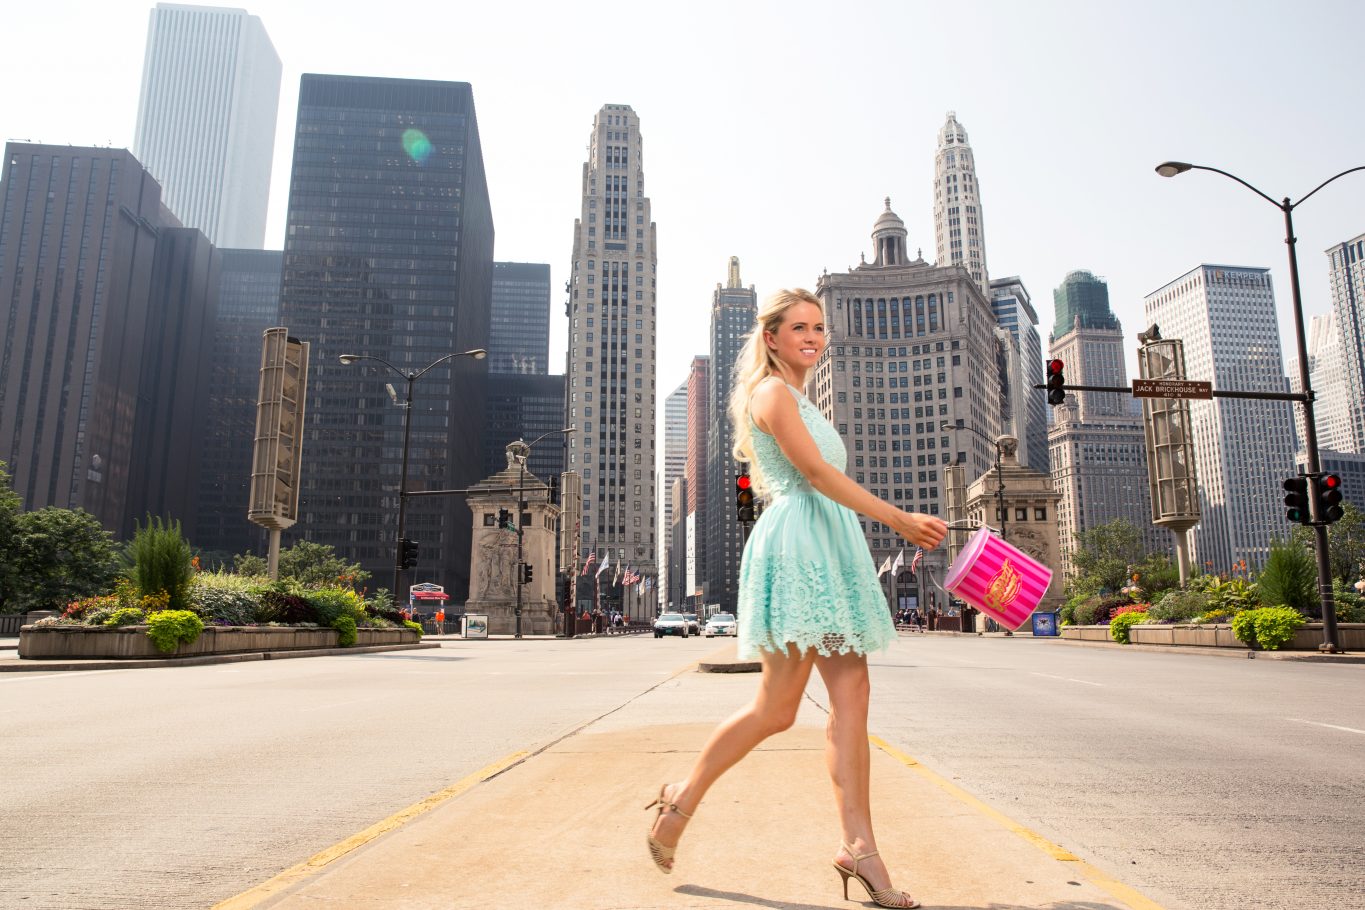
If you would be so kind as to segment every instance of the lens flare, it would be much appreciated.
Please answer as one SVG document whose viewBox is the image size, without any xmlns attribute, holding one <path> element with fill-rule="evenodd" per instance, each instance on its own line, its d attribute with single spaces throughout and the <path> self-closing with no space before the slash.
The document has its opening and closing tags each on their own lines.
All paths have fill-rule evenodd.
<svg viewBox="0 0 1365 910">
<path fill-rule="evenodd" d="M 420 164 L 425 162 L 432 152 L 433 147 L 429 139 L 420 129 L 407 129 L 402 136 L 402 144 L 405 151 L 413 160 Z"/>
</svg>

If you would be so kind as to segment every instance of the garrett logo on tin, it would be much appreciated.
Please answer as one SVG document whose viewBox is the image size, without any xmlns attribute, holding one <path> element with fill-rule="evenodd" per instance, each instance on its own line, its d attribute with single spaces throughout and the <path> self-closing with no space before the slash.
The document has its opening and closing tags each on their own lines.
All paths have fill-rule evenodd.
<svg viewBox="0 0 1365 910">
<path fill-rule="evenodd" d="M 1001 612 L 1017 598 L 1020 592 L 1021 582 L 1020 573 L 1012 567 L 1008 559 L 1005 559 L 999 570 L 991 580 L 985 593 L 985 603 L 992 609 Z"/>
</svg>

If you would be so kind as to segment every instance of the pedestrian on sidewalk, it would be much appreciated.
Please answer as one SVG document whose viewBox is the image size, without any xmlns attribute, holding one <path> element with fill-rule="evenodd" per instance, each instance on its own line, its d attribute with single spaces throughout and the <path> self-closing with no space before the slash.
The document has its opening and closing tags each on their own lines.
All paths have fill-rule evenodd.
<svg viewBox="0 0 1365 910">
<path fill-rule="evenodd" d="M 805 290 L 782 290 L 766 301 L 740 355 L 730 405 L 737 460 L 748 463 L 756 489 L 769 500 L 742 553 L 738 602 L 740 656 L 760 656 L 763 674 L 754 700 L 714 730 L 685 780 L 664 785 L 650 807 L 659 809 L 647 841 L 653 861 L 665 874 L 673 870 L 675 850 L 686 824 L 713 783 L 767 737 L 789 728 L 794 722 L 812 668 L 820 672 L 830 699 L 827 761 L 840 814 L 841 840 L 834 864 L 847 896 L 848 879 L 855 878 L 880 907 L 911 908 L 920 906 L 907 893 L 894 889 L 876 846 L 870 811 L 870 752 L 867 733 L 869 686 L 866 654 L 886 647 L 898 637 L 856 513 L 888 526 L 915 545 L 931 550 L 942 541 L 947 527 L 940 518 L 905 511 L 870 494 L 844 473 L 848 455 L 839 434 L 804 394 L 807 378 L 827 343 L 821 300 Z"/>
</svg>

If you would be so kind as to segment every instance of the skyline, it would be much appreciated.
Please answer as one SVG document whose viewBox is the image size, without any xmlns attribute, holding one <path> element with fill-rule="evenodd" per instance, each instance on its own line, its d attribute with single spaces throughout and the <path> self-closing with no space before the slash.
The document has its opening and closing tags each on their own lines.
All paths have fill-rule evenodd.
<svg viewBox="0 0 1365 910">
<path fill-rule="evenodd" d="M 488 165 L 499 261 L 549 262 L 552 272 L 551 372 L 562 372 L 567 345 L 562 291 L 569 272 L 584 145 L 594 113 L 605 103 L 629 104 L 641 116 L 645 171 L 660 233 L 659 328 L 657 391 L 666 393 L 685 377 L 692 355 L 707 352 L 707 311 L 732 254 L 761 297 L 784 285 L 813 288 L 820 273 L 856 266 L 886 195 L 909 229 L 909 247 L 934 255 L 932 182 L 937 134 L 948 111 L 955 111 L 975 154 L 993 278 L 1020 276 L 1036 302 L 1042 336 L 1053 324 L 1052 292 L 1073 268 L 1104 276 L 1124 332 L 1129 376 L 1146 294 L 1203 263 L 1270 268 L 1285 359 L 1295 357 L 1282 217 L 1261 199 L 1215 174 L 1158 178 L 1154 165 L 1171 157 L 1230 170 L 1274 197 L 1302 195 L 1336 172 L 1365 162 L 1365 126 L 1341 113 L 1351 109 L 1351 31 L 1331 28 L 1351 8 L 1344 2 L 1318 2 L 1284 10 L 1271 3 L 1207 5 L 1193 11 L 1165 2 L 1110 13 L 1069 1 L 1027 6 L 982 2 L 947 11 L 925 4 L 858 3 L 835 15 L 814 4 L 697 5 L 688 21 L 666 23 L 670 40 L 649 45 L 649 66 L 615 66 L 580 49 L 612 45 L 632 56 L 666 24 L 649 10 L 617 20 L 575 15 L 573 9 L 533 3 L 522 32 L 510 32 L 498 10 L 396 6 L 386 21 L 350 0 L 333 4 L 261 2 L 243 6 L 262 21 L 284 65 L 266 247 L 281 249 L 300 74 L 307 72 L 471 82 Z M 19 9 L 0 43 L 4 138 L 131 148 L 151 3 L 118 1 L 94 7 L 66 1 Z M 1365 175 L 1353 175 L 1330 187 L 1295 214 L 1306 319 L 1330 309 L 1325 249 L 1365 230 Z M 460 43 L 462 60 L 450 61 L 447 35 L 469 31 L 496 37 Z M 947 32 L 971 36 L 975 69 L 960 57 L 962 42 L 929 40 Z M 19 93 L 13 88 L 33 73 L 43 74 L 42 91 Z M 60 38 L 63 66 L 51 66 Z"/>
</svg>

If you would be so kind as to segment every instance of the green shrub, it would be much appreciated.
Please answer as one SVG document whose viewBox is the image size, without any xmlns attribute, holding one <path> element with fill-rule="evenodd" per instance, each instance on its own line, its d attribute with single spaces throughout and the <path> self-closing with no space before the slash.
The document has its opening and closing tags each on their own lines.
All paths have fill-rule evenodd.
<svg viewBox="0 0 1365 910">
<path fill-rule="evenodd" d="M 1211 624 L 1226 623 L 1235 615 L 1234 611 L 1224 608 L 1215 608 L 1207 611 L 1194 618 L 1193 622 L 1197 624 Z"/>
<path fill-rule="evenodd" d="M 1261 605 L 1258 585 L 1236 577 L 1225 580 L 1216 576 L 1204 576 L 1208 580 L 1205 584 L 1205 591 L 1211 608 L 1223 608 L 1234 613 L 1243 610 L 1253 609 Z"/>
<path fill-rule="evenodd" d="M 330 626 L 338 632 L 338 642 L 341 647 L 351 647 L 357 642 L 357 628 L 355 618 L 347 613 L 336 617 Z"/>
<path fill-rule="evenodd" d="M 1099 595 L 1092 595 L 1078 602 L 1072 611 L 1076 625 L 1089 625 L 1100 624 L 1108 621 L 1108 609 L 1104 604 L 1104 599 Z"/>
<path fill-rule="evenodd" d="M 1148 613 L 1131 611 L 1118 614 L 1110 621 L 1110 635 L 1113 640 L 1122 644 L 1128 644 L 1131 626 L 1148 622 Z"/>
<path fill-rule="evenodd" d="M 1153 622 L 1187 622 L 1204 612 L 1208 604 L 1207 598 L 1200 592 L 1173 590 L 1163 595 L 1159 600 L 1152 604 L 1149 615 Z"/>
<path fill-rule="evenodd" d="M 1300 613 L 1307 613 L 1320 604 L 1317 588 L 1317 568 L 1314 556 L 1304 547 L 1290 543 L 1274 542 L 1265 564 L 1258 578 L 1261 602 L 1266 606 L 1287 606 Z"/>
<path fill-rule="evenodd" d="M 365 618 L 365 602 L 361 595 L 349 589 L 336 587 L 324 587 L 302 591 L 301 595 L 317 615 L 317 622 L 322 625 L 334 626 L 335 620 L 341 617 L 348 617 L 357 622 Z"/>
<path fill-rule="evenodd" d="M 172 611 L 183 611 L 190 608 L 190 586 L 194 574 L 192 549 L 182 535 L 178 520 L 163 522 L 160 517 L 152 518 L 149 514 L 146 526 L 139 526 L 132 541 L 128 546 L 127 555 L 132 564 L 132 579 L 143 596 L 165 591 L 169 596 L 169 606 Z"/>
<path fill-rule="evenodd" d="M 211 622 L 230 625 L 246 625 L 254 622 L 259 605 L 258 586 L 251 579 L 221 571 L 199 573 L 195 576 L 191 590 L 191 597 L 196 612 Z"/>
<path fill-rule="evenodd" d="M 142 610 L 137 608 L 120 608 L 103 620 L 102 625 L 113 628 L 117 628 L 143 622 L 146 616 Z"/>
<path fill-rule="evenodd" d="M 304 596 L 304 591 L 297 583 L 290 580 L 282 579 L 259 588 L 259 604 L 256 614 L 256 621 L 265 623 L 304 624 L 321 624 L 317 612 Z"/>
<path fill-rule="evenodd" d="M 421 624 L 410 620 L 403 620 L 403 625 L 416 631 L 419 639 L 423 636 L 423 632 Z"/>
<path fill-rule="evenodd" d="M 1335 611 L 1339 622 L 1365 622 L 1365 598 L 1339 580 L 1334 579 L 1333 584 Z M 1316 611 L 1304 611 L 1310 615 L 1320 611 L 1320 606 Z"/>
<path fill-rule="evenodd" d="M 202 620 L 193 612 L 186 610 L 164 610 L 147 616 L 148 629 L 147 633 L 156 648 L 163 653 L 171 653 L 181 643 L 189 644 L 196 640 L 203 630 L 204 626 Z"/>
<path fill-rule="evenodd" d="M 1266 650 L 1277 650 L 1292 640 L 1296 631 L 1305 623 L 1304 616 L 1288 607 L 1276 606 L 1244 611 L 1232 618 L 1232 631 L 1237 638 L 1252 647 L 1259 647 Z"/>
<path fill-rule="evenodd" d="M 120 606 L 117 595 L 105 595 L 86 598 L 69 603 L 62 612 L 62 617 L 88 622 L 91 616 L 101 612 L 107 615 Z"/>
</svg>

